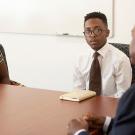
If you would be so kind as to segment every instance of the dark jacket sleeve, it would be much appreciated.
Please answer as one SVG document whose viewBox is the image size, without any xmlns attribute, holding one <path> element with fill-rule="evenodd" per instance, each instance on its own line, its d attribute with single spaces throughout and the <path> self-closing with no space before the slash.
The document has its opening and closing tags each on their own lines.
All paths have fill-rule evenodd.
<svg viewBox="0 0 135 135">
<path fill-rule="evenodd" d="M 109 135 L 134 135 L 135 133 L 135 83 L 134 86 L 133 84 L 122 97 L 119 102 L 118 108 L 117 111 L 116 116 L 113 123 L 112 128 Z"/>
<path fill-rule="evenodd" d="M 78 134 L 79 135 L 90 135 L 88 132 L 84 131 L 83 131 Z"/>
</svg>

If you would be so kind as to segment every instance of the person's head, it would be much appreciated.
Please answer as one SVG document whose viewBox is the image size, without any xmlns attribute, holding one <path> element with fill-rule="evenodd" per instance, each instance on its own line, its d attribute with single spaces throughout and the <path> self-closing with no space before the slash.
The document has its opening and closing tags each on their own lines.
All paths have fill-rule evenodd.
<svg viewBox="0 0 135 135">
<path fill-rule="evenodd" d="M 98 50 L 104 46 L 107 41 L 107 37 L 108 37 L 110 32 L 108 28 L 107 18 L 106 17 L 103 13 L 99 12 L 94 12 L 87 14 L 84 18 L 84 35 L 87 42 L 90 47 L 95 50 Z"/>
<path fill-rule="evenodd" d="M 132 64 L 135 65 L 135 26 L 134 26 L 131 32 L 132 36 L 132 38 L 129 51 L 130 55 L 130 59 Z"/>
</svg>

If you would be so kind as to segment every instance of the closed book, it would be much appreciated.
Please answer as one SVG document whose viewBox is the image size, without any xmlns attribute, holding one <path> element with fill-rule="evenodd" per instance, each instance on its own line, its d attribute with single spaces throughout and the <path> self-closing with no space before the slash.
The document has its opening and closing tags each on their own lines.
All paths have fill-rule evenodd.
<svg viewBox="0 0 135 135">
<path fill-rule="evenodd" d="M 73 91 L 66 93 L 60 96 L 59 98 L 63 100 L 75 101 L 79 101 L 78 102 L 92 97 L 96 95 L 96 92 L 95 91 L 87 90 L 73 90 Z"/>
</svg>

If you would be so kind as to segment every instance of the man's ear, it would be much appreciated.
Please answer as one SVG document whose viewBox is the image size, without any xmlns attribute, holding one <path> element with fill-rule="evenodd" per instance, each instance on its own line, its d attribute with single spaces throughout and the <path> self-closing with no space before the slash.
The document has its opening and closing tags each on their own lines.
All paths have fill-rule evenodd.
<svg viewBox="0 0 135 135">
<path fill-rule="evenodd" d="M 108 30 L 107 28 L 106 34 L 107 38 L 109 36 L 110 32 L 109 28 Z"/>
</svg>

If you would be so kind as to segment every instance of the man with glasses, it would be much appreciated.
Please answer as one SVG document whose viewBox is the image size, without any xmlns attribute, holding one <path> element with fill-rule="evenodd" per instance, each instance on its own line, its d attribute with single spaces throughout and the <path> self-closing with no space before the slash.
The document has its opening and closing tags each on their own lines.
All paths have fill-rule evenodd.
<svg viewBox="0 0 135 135">
<path fill-rule="evenodd" d="M 76 65 L 75 68 L 73 76 L 74 85 L 74 89 L 90 90 L 94 90 L 98 88 L 93 86 L 95 82 L 95 86 L 99 85 L 99 88 L 100 89 L 98 95 L 110 96 L 119 98 L 130 86 L 131 84 L 132 74 L 131 65 L 129 59 L 123 52 L 118 49 L 107 43 L 107 36 L 108 38 L 110 32 L 108 28 L 107 18 L 106 17 L 103 13 L 99 12 L 94 12 L 87 14 L 84 19 L 84 36 L 88 45 L 89 45 L 89 53 L 80 56 Z M 98 64 L 98 72 L 91 69 L 94 67 L 96 69 L 93 65 L 94 60 L 95 61 L 100 64 Z M 96 75 L 92 75 L 95 71 Z M 95 58 L 95 54 L 96 56 L 98 58 Z"/>
<path fill-rule="evenodd" d="M 125 93 L 121 98 L 118 106 L 116 115 L 114 119 L 112 119 L 108 117 L 101 117 L 93 116 L 90 114 L 85 115 L 83 118 L 79 119 L 74 119 L 72 120 L 68 123 L 67 132 L 68 130 L 67 134 L 70 135 L 99 135 L 105 133 L 102 131 L 106 131 L 107 134 L 112 135 L 134 135 L 135 133 L 135 101 L 134 103 L 135 97 L 135 84 L 133 84 Z M 129 50 L 131 63 L 134 65 L 135 65 L 135 25 L 132 31 L 132 38 Z M 91 133 L 89 134 L 89 131 L 90 129 Z"/>
</svg>

